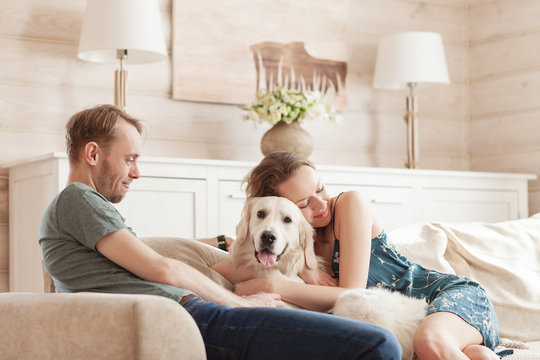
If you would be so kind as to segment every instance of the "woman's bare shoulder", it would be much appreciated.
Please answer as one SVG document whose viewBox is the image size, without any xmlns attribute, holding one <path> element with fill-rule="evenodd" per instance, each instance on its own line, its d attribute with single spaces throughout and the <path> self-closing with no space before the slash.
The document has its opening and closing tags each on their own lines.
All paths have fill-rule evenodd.
<svg viewBox="0 0 540 360">
<path fill-rule="evenodd" d="M 356 206 L 365 207 L 369 205 L 369 198 L 360 192 L 355 190 L 350 190 L 352 191 L 347 191 L 340 194 L 338 200 L 338 196 L 334 197 L 334 203 L 337 209 L 343 207 Z"/>
<path fill-rule="evenodd" d="M 336 231 L 339 227 L 339 225 L 343 220 L 347 223 L 357 223 L 361 220 L 372 224 L 372 231 L 377 234 L 380 233 L 381 229 L 375 216 L 372 209 L 370 197 L 355 190 L 342 193 L 336 203 L 334 200 L 335 213 Z"/>
</svg>

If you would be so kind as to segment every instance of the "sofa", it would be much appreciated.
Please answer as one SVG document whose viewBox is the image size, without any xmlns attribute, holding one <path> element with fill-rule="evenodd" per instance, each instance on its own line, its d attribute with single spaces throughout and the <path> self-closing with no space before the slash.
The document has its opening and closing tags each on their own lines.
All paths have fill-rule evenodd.
<svg viewBox="0 0 540 360">
<path fill-rule="evenodd" d="M 44 289 L 46 293 L 0 293 L 0 359 L 5 360 L 47 359 L 56 360 L 82 360 L 89 359 L 112 360 L 205 359 L 206 355 L 203 341 L 197 326 L 187 311 L 177 303 L 170 299 L 151 295 L 132 295 L 89 293 L 65 294 L 55 293 L 54 284 L 49 274 L 44 270 Z M 232 285 L 219 274 L 210 269 L 211 265 L 227 257 L 228 253 L 194 240 L 175 238 L 143 238 L 142 240 L 161 254 L 186 262 L 228 289 L 233 289 Z"/>
<path fill-rule="evenodd" d="M 204 345 L 197 326 L 186 311 L 172 300 L 148 295 L 128 295 L 85 293 L 72 294 L 4 293 L 0 295 L 0 353 L 2 359 L 168 359 L 205 359 Z M 485 288 L 493 303 L 498 317 L 501 345 L 497 350 L 513 350 L 513 354 L 504 358 L 510 360 L 523 360 L 540 359 L 540 213 L 529 218 L 497 223 L 418 223 L 389 232 L 388 237 L 405 256 L 427 268 L 467 276 L 479 282 Z M 209 268 L 213 264 L 226 258 L 228 254 L 218 249 L 190 239 L 168 238 L 159 237 L 141 239 L 159 253 L 188 263 L 228 289 L 234 288 L 226 279 Z M 54 286 L 48 274 L 44 273 L 44 291 L 54 292 Z"/>
</svg>

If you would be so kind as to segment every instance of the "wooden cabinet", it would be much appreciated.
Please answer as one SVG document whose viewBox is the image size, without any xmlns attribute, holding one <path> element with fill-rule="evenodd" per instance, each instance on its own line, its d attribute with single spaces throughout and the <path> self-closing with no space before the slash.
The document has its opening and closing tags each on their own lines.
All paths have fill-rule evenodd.
<svg viewBox="0 0 540 360">
<path fill-rule="evenodd" d="M 373 168 L 330 166 L 319 166 L 318 171 L 331 195 L 336 195 L 343 191 L 358 190 L 371 202 L 375 213 L 385 229 L 390 230 L 423 220 L 434 221 L 498 221 L 528 217 L 527 180 L 535 179 L 535 175 Z M 240 182 L 255 163 L 227 161 L 167 158 L 141 158 L 139 162 L 141 178 L 133 182 L 126 198 L 116 206 L 127 222 L 139 236 L 174 236 L 192 238 L 208 237 L 224 234 L 234 237 L 245 198 Z M 70 166 L 64 154 L 54 153 L 30 160 L 2 166 L 9 168 L 10 254 L 10 267 L 9 278 L 11 291 L 41 291 L 41 253 L 38 243 L 38 230 L 43 212 L 54 196 L 65 187 Z"/>
</svg>

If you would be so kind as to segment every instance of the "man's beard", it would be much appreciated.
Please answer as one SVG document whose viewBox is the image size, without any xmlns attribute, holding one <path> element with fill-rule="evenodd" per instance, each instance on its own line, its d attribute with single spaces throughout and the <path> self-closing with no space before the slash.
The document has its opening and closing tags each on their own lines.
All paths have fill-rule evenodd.
<svg viewBox="0 0 540 360">
<path fill-rule="evenodd" d="M 125 192 L 118 191 L 115 187 L 114 180 L 115 177 L 113 175 L 112 168 L 107 160 L 104 160 L 103 164 L 102 169 L 97 180 L 99 192 L 109 201 L 112 203 L 117 203 L 121 201 L 125 196 Z"/>
</svg>

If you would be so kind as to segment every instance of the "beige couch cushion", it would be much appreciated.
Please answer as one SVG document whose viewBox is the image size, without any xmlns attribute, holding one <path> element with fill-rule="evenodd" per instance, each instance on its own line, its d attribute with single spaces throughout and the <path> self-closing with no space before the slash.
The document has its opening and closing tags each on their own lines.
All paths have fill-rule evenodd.
<svg viewBox="0 0 540 360">
<path fill-rule="evenodd" d="M 187 311 L 174 301 L 163 297 L 148 295 L 128 295 L 87 293 L 65 294 L 13 293 L 0 294 L 0 310 L 2 338 L 0 342 L 0 358 L 13 359 L 97 359 L 126 360 L 137 359 L 144 360 L 181 358 L 186 359 L 205 359 L 205 348 L 197 326 Z"/>
</svg>

